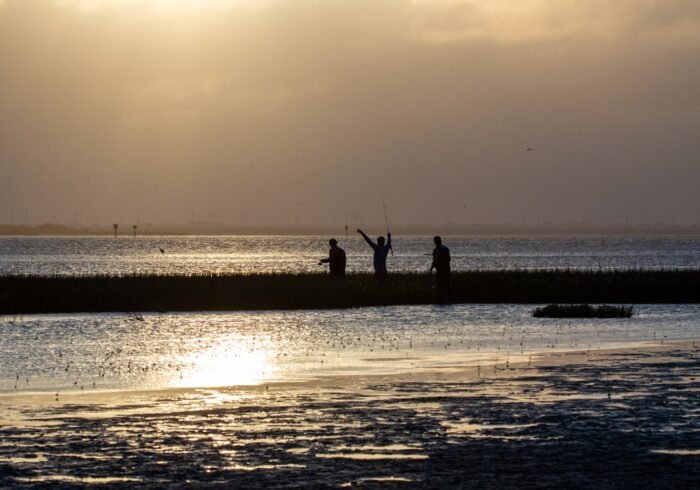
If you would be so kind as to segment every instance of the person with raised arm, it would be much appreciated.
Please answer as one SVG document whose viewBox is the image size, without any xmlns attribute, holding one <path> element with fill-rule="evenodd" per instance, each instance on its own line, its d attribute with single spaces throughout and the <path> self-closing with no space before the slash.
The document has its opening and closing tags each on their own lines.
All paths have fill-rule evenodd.
<svg viewBox="0 0 700 490">
<path fill-rule="evenodd" d="M 382 282 L 385 280 L 388 274 L 386 262 L 388 254 L 392 247 L 391 242 L 391 233 L 387 233 L 387 239 L 386 244 L 383 236 L 377 237 L 377 243 L 374 243 L 361 229 L 357 229 L 358 234 L 359 232 L 374 252 L 373 259 L 374 272 L 374 277 L 377 281 Z"/>
</svg>

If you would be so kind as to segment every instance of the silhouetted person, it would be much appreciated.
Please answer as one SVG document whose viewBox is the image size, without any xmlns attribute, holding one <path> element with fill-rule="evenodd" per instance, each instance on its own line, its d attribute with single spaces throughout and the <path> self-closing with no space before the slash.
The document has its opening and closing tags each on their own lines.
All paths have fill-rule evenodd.
<svg viewBox="0 0 700 490">
<path fill-rule="evenodd" d="M 387 269 L 386 262 L 387 256 L 391 248 L 391 233 L 387 233 L 387 240 L 386 244 L 383 236 L 377 237 L 377 243 L 374 243 L 361 229 L 357 229 L 357 232 L 360 233 L 365 240 L 374 251 L 373 260 L 373 264 L 375 273 L 374 275 L 375 279 L 381 282 L 385 280 L 387 276 Z"/>
<path fill-rule="evenodd" d="M 442 244 L 442 240 L 440 236 L 435 236 L 434 239 L 435 247 L 432 254 L 433 258 L 430 270 L 431 274 L 434 268 L 436 271 L 436 281 L 438 292 L 438 301 L 444 304 L 450 302 L 450 253 L 448 248 Z"/>
<path fill-rule="evenodd" d="M 330 275 L 331 278 L 341 279 L 345 277 L 346 259 L 346 255 L 344 250 L 337 246 L 337 240 L 331 239 L 329 241 L 330 249 L 328 258 L 320 260 L 319 264 L 328 263 Z"/>
</svg>

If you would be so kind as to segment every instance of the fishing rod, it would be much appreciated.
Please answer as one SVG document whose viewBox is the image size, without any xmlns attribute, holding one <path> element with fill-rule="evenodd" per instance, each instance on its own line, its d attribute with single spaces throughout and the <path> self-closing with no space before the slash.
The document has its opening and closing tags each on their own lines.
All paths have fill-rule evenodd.
<svg viewBox="0 0 700 490">
<path fill-rule="evenodd" d="M 382 198 L 382 203 L 385 220 L 387 232 L 387 240 L 389 240 L 388 236 L 390 233 L 388 217 L 386 209 L 386 206 L 384 198 Z M 394 254 L 393 249 L 393 246 L 390 246 L 390 250 L 393 257 Z"/>
</svg>

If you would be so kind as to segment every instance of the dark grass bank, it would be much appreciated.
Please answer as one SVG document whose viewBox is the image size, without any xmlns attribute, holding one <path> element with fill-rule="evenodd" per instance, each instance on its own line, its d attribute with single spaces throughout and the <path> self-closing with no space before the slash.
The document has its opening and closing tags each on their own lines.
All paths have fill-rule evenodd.
<svg viewBox="0 0 700 490">
<path fill-rule="evenodd" d="M 202 275 L 59 276 L 0 276 L 0 315 L 41 313 L 232 310 L 348 308 L 366 306 L 428 304 L 436 302 L 437 296 L 433 276 L 415 273 L 394 273 L 382 284 L 376 283 L 370 274 L 351 274 L 341 281 L 335 281 L 322 274 Z M 459 272 L 452 275 L 451 300 L 455 303 L 599 303 L 631 304 L 638 303 L 700 303 L 700 269 L 694 270 L 566 271 L 520 271 L 516 270 Z"/>
</svg>

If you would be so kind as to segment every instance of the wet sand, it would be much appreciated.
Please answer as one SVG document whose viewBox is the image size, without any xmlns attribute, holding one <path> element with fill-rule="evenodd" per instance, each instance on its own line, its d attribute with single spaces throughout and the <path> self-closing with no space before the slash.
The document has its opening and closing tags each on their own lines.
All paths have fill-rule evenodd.
<svg viewBox="0 0 700 490">
<path fill-rule="evenodd" d="M 697 488 L 700 483 L 700 343 L 687 342 L 606 350 L 547 353 L 518 363 L 503 361 L 473 368 L 376 377 L 344 376 L 305 383 L 207 389 L 127 392 L 0 395 L 0 487 L 208 487 L 331 488 L 348 486 L 426 488 L 444 487 L 487 488 Z"/>
</svg>

